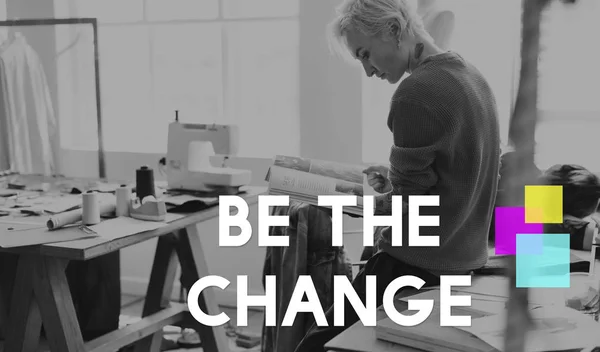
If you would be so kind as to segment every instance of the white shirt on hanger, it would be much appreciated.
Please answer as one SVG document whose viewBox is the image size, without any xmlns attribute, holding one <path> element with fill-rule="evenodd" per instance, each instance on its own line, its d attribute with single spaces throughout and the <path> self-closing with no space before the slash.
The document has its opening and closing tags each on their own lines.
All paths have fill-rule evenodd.
<svg viewBox="0 0 600 352">
<path fill-rule="evenodd" d="M 1 48 L 0 56 L 3 72 L 0 78 L 2 86 L 2 109 L 0 109 L 0 117 L 8 127 L 8 145 L 11 170 L 24 174 L 35 174 L 50 175 L 54 174 L 55 168 L 54 154 L 51 141 L 57 130 L 57 122 L 55 117 L 49 89 L 43 67 L 37 54 L 21 34 L 16 33 L 11 41 Z"/>
</svg>

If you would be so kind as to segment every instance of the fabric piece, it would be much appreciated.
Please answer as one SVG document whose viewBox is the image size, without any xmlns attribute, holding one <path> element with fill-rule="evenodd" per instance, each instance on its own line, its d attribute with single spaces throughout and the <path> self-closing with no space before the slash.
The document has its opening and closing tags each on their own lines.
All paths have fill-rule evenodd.
<svg viewBox="0 0 600 352">
<path fill-rule="evenodd" d="M 37 54 L 22 35 L 17 33 L 11 44 L 4 48 L 0 54 L 0 58 L 4 66 L 4 73 L 2 77 L 6 90 L 4 95 L 6 106 L 0 110 L 0 120 L 5 120 L 9 131 L 10 161 L 12 170 L 24 174 L 34 174 L 51 175 L 55 173 L 54 149 L 51 142 L 57 131 L 57 122 L 55 117 L 49 89 L 43 67 Z"/>
<path fill-rule="evenodd" d="M 276 286 L 277 318 L 275 328 L 264 325 L 262 335 L 262 352 L 274 352 L 293 351 L 305 335 L 314 322 L 314 316 L 310 313 L 298 313 L 292 326 L 283 327 L 282 323 L 298 279 L 300 275 L 310 275 L 324 311 L 333 304 L 333 285 L 334 275 L 344 275 L 352 280 L 352 269 L 344 251 L 343 247 L 333 247 L 331 238 L 332 228 L 331 217 L 323 209 L 313 206 L 296 202 L 290 202 L 290 207 L 274 207 L 271 214 L 275 216 L 289 215 L 289 227 L 270 227 L 270 236 L 289 236 L 289 247 L 267 247 L 263 276 L 272 275 L 276 276 Z"/>
<path fill-rule="evenodd" d="M 456 53 L 448 52 L 427 59 L 400 84 L 393 97 L 387 125 L 393 133 L 394 141 L 390 154 L 390 179 L 394 195 L 439 195 L 440 207 L 422 207 L 421 215 L 439 215 L 440 227 L 420 228 L 421 235 L 439 235 L 439 247 L 391 246 L 391 227 L 384 230 L 382 248 L 393 257 L 406 263 L 431 271 L 449 274 L 473 270 L 484 266 L 488 257 L 488 237 L 498 187 L 500 160 L 500 145 L 498 115 L 494 95 L 485 79 L 478 70 Z M 408 243 L 408 216 L 404 216 L 403 242 Z"/>
</svg>

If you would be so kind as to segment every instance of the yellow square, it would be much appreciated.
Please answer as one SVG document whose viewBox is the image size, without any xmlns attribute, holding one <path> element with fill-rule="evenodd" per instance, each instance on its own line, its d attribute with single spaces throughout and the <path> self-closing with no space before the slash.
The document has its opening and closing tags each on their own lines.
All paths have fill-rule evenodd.
<svg viewBox="0 0 600 352">
<path fill-rule="evenodd" d="M 563 223 L 563 191 L 562 186 L 525 186 L 525 223 Z"/>
</svg>

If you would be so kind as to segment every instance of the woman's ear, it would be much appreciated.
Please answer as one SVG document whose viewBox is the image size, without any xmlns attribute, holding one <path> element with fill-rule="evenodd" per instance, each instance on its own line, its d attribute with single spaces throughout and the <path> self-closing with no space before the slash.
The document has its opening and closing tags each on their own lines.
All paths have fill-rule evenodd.
<svg viewBox="0 0 600 352">
<path fill-rule="evenodd" d="M 386 40 L 391 40 L 395 42 L 397 44 L 399 44 L 401 31 L 400 24 L 395 20 L 391 20 L 388 22 L 387 29 L 388 27 L 387 33 L 385 33 Z"/>
</svg>

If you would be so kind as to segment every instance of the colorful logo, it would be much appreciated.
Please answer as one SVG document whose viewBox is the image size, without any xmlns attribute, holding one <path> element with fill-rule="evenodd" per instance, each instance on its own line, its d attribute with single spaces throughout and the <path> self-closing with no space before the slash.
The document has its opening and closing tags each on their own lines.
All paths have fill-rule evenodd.
<svg viewBox="0 0 600 352">
<path fill-rule="evenodd" d="M 538 288 L 561 288 L 570 287 L 570 235 L 562 233 L 544 233 L 544 224 L 550 224 L 563 223 L 563 191 L 562 186 L 525 186 L 525 207 L 495 207 L 495 255 L 516 255 L 516 277 L 517 287 Z"/>
</svg>

